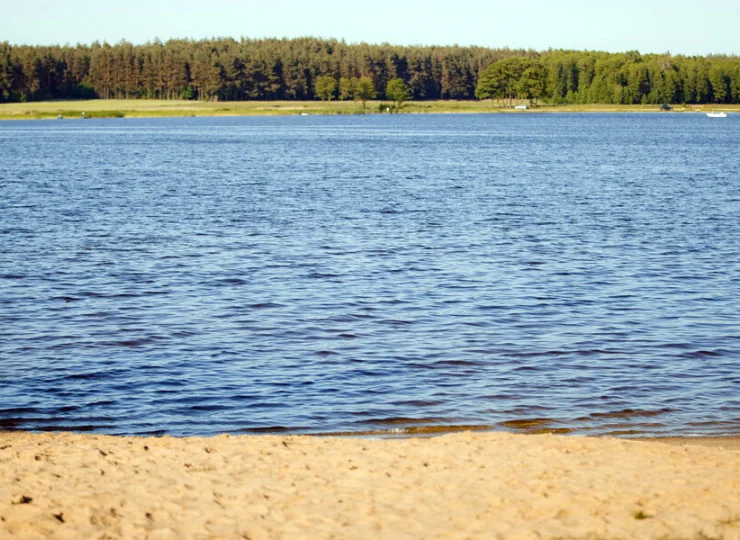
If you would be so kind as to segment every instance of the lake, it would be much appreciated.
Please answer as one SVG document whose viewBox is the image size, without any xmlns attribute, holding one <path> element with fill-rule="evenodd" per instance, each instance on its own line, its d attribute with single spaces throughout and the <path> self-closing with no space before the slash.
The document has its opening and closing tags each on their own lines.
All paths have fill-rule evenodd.
<svg viewBox="0 0 740 540">
<path fill-rule="evenodd" d="M 495 430 L 633 436 L 740 435 L 740 116 L 712 120 L 703 114 L 653 114 L 388 115 L 18 121 L 0 123 L 0 429 L 93 431 L 112 434 L 321 433 L 386 434 L 433 433 L 467 426 Z"/>
</svg>

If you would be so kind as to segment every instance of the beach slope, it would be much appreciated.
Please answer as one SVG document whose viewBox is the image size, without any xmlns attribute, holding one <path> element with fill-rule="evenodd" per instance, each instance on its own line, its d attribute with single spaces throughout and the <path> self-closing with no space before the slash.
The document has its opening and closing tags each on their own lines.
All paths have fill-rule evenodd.
<svg viewBox="0 0 740 540">
<path fill-rule="evenodd" d="M 430 438 L 386 439 L 222 435 L 214 438 L 157 438 L 115 437 L 61 433 L 42 434 L 0 433 L 0 538 L 204 538 L 278 539 L 282 538 L 740 538 L 740 453 L 734 441 L 713 446 L 594 438 L 496 433 L 462 433 Z"/>
</svg>

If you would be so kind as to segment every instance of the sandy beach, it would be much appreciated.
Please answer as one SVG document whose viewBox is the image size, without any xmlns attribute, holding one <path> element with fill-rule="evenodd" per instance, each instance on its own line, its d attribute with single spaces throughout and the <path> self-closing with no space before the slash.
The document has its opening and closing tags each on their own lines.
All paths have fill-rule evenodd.
<svg viewBox="0 0 740 540">
<path fill-rule="evenodd" d="M 0 432 L 0 538 L 152 538 L 239 538 L 244 539 L 315 538 L 740 538 L 740 450 L 737 440 L 640 442 L 615 439 L 469 432 L 429 438 L 376 439 L 282 436 L 219 436 L 212 438 L 156 438 L 116 437 L 62 433 L 38 434 Z"/>
</svg>

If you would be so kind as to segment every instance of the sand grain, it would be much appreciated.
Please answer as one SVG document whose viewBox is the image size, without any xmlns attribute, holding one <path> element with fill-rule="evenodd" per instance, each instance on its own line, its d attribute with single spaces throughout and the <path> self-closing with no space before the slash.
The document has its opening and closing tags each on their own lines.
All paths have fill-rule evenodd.
<svg viewBox="0 0 740 540">
<path fill-rule="evenodd" d="M 0 433 L 0 538 L 205 538 L 395 538 L 740 538 L 740 453 L 735 442 L 728 447 L 543 435 L 529 436 L 500 433 L 464 433 L 437 437 L 394 440 L 271 436 L 220 436 L 212 438 L 134 438 L 71 434 Z"/>
</svg>

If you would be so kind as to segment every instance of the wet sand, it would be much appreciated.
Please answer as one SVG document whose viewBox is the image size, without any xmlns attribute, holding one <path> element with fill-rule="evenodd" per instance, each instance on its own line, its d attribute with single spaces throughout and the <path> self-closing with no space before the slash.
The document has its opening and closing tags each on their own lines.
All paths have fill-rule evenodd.
<svg viewBox="0 0 740 540">
<path fill-rule="evenodd" d="M 239 538 L 244 539 L 309 538 L 740 538 L 740 445 L 736 439 L 702 441 L 695 439 L 642 442 L 603 438 L 468 432 L 429 438 L 385 439 L 222 435 L 214 438 L 136 438 L 58 433 L 42 434 L 0 433 L 0 538 L 152 538 Z"/>
</svg>

